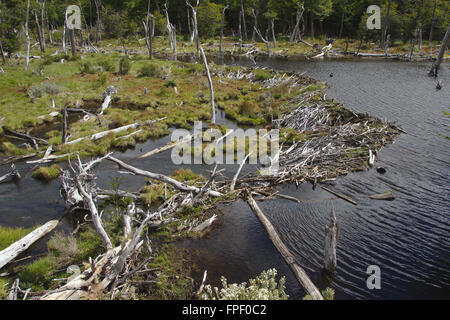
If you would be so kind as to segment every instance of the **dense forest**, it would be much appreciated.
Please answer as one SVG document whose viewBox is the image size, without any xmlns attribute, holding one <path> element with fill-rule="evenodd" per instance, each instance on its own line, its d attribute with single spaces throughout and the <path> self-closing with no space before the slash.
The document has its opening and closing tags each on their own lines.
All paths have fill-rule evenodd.
<svg viewBox="0 0 450 320">
<path fill-rule="evenodd" d="M 297 16 L 302 15 L 299 25 L 301 32 L 300 36 L 324 38 L 325 37 L 363 39 L 369 41 L 381 41 L 383 33 L 391 34 L 391 40 L 407 42 L 416 37 L 425 40 L 441 40 L 447 28 L 450 2 L 441 0 L 219 0 L 200 0 L 198 10 L 198 30 L 200 38 L 209 38 L 219 35 L 223 12 L 224 14 L 225 36 L 237 35 L 241 24 L 243 40 L 255 40 L 254 24 L 261 30 L 268 32 L 273 22 L 274 32 L 277 37 L 290 35 L 297 25 Z M 134 37 L 145 32 L 142 23 L 146 18 L 148 9 L 154 16 L 156 36 L 167 34 L 166 11 L 178 35 L 183 35 L 187 38 L 193 28 L 192 14 L 185 0 L 76 0 L 30 0 L 30 28 L 32 37 L 38 38 L 39 29 L 52 41 L 51 35 L 56 38 L 64 24 L 65 8 L 70 5 L 77 5 L 81 8 L 83 29 L 89 31 L 90 39 L 121 38 Z M 0 4 L 0 38 L 5 52 L 14 52 L 19 49 L 24 32 L 28 0 L 2 0 Z M 367 30 L 366 23 L 368 15 L 366 11 L 369 5 L 377 5 L 381 8 L 382 26 L 381 30 Z M 192 5 L 196 6 L 196 0 L 191 0 Z"/>
</svg>

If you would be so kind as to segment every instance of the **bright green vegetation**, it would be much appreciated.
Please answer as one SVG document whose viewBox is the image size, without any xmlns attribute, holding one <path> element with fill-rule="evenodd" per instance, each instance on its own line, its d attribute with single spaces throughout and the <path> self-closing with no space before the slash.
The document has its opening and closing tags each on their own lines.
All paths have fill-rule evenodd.
<svg viewBox="0 0 450 320">
<path fill-rule="evenodd" d="M 201 296 L 205 300 L 286 300 L 290 297 L 285 292 L 285 277 L 282 277 L 278 282 L 276 278 L 277 274 L 277 269 L 272 269 L 261 272 L 261 274 L 254 279 L 250 279 L 248 284 L 244 282 L 240 284 L 228 284 L 226 277 L 221 277 L 222 288 L 212 287 L 209 285 L 205 286 L 204 294 Z"/>
<path fill-rule="evenodd" d="M 41 167 L 32 173 L 32 177 L 37 180 L 46 181 L 50 181 L 58 178 L 60 174 L 62 168 L 57 165 L 53 165 L 50 167 Z"/>
<path fill-rule="evenodd" d="M 143 299 L 160 300 L 184 300 L 192 298 L 193 286 L 191 280 L 187 275 L 190 274 L 192 267 L 184 254 L 171 245 L 163 245 L 155 250 L 154 257 L 148 264 L 148 269 L 155 270 L 149 274 L 142 276 L 137 276 L 133 278 L 134 281 L 145 280 L 152 282 L 148 285 L 142 286 L 139 290 L 139 294 Z"/>
<path fill-rule="evenodd" d="M 335 293 L 333 289 L 331 288 L 327 288 L 323 290 L 322 289 L 321 293 L 324 300 L 334 300 L 334 295 Z M 305 300 L 313 300 L 312 296 L 311 295 L 307 295 L 302 299 Z"/>
<path fill-rule="evenodd" d="M 13 130 L 26 131 L 33 135 L 47 140 L 53 146 L 55 155 L 79 152 L 81 156 L 102 156 L 112 149 L 123 151 L 151 138 L 158 138 L 169 133 L 168 128 L 173 127 L 190 129 L 194 121 L 210 121 L 209 87 L 202 64 L 160 60 L 148 61 L 145 56 L 135 55 L 127 57 L 115 53 L 103 56 L 92 54 L 84 54 L 76 59 L 68 59 L 63 63 L 46 53 L 41 60 L 33 60 L 27 72 L 20 66 L 9 65 L 4 68 L 7 73 L 0 75 L 0 113 L 4 118 L 0 125 Z M 264 126 L 285 110 L 290 99 L 296 95 L 322 89 L 322 85 L 305 78 L 305 87 L 293 89 L 288 83 L 268 89 L 262 87 L 262 82 L 275 76 L 274 72 L 266 70 L 242 70 L 246 72 L 254 72 L 252 81 L 213 77 L 217 107 L 225 112 L 226 117 L 244 125 Z M 100 97 L 108 86 L 116 86 L 118 93 L 111 105 L 102 116 L 83 119 L 79 116 L 70 116 L 68 128 L 71 141 L 80 138 L 86 138 L 80 143 L 61 145 L 61 116 L 52 118 L 49 114 L 56 110 L 51 108 L 51 98 L 58 108 L 63 106 L 73 108 L 80 107 L 94 114 L 98 114 L 103 101 Z M 139 133 L 132 129 L 115 134 L 110 134 L 97 141 L 91 141 L 89 137 L 96 133 L 143 121 L 160 119 L 164 117 L 168 118 L 149 126 L 141 126 Z M 4 138 L 0 142 L 0 150 L 8 156 L 26 155 L 35 152 L 28 144 L 15 144 Z M 220 66 L 210 63 L 210 69 L 213 74 L 225 74 L 236 72 L 240 68 Z M 117 74 L 122 60 L 122 75 Z M 41 146 L 41 152 L 45 151 L 46 146 Z M 46 173 L 42 172 L 45 180 Z"/>
<path fill-rule="evenodd" d="M 8 289 L 9 281 L 6 279 L 0 278 L 0 300 L 6 300 L 8 293 Z"/>
<path fill-rule="evenodd" d="M 0 226 L 0 251 L 8 247 L 15 242 L 19 240 L 25 236 L 29 233 L 35 229 L 33 228 L 26 229 L 22 228 L 11 228 Z"/>
</svg>

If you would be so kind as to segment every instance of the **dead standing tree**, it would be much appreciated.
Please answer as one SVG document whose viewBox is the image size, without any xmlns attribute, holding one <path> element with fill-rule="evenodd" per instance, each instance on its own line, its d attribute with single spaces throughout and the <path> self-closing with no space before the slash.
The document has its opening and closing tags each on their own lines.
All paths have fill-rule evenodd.
<svg viewBox="0 0 450 320">
<path fill-rule="evenodd" d="M 335 272 L 337 264 L 336 250 L 338 238 L 338 224 L 333 208 L 331 214 L 331 222 L 329 226 L 326 226 L 325 231 L 326 237 L 325 237 L 324 260 L 324 266 L 325 270 L 331 274 Z"/>
<path fill-rule="evenodd" d="M 164 11 L 166 19 L 166 26 L 168 33 L 169 46 L 173 53 L 176 53 L 177 49 L 176 44 L 176 31 L 174 25 L 171 24 L 168 13 L 167 5 L 167 1 L 165 1 L 164 6 Z"/>
<path fill-rule="evenodd" d="M 96 28 L 96 40 L 95 38 L 96 44 L 97 44 L 100 39 L 100 30 L 101 22 L 100 11 L 102 4 L 101 5 L 101 0 L 94 0 L 94 5 L 95 3 L 97 17 Z"/>
<path fill-rule="evenodd" d="M 225 16 L 225 12 L 229 7 L 229 5 L 226 5 L 223 9 L 222 14 L 221 27 L 220 38 L 219 55 L 222 55 L 223 53 L 223 44 L 224 28 Z"/>
<path fill-rule="evenodd" d="M 258 30 L 255 26 L 254 31 L 257 33 L 261 39 L 266 45 L 267 49 L 267 53 L 270 58 L 271 54 L 270 47 L 270 42 L 264 38 L 259 30 Z"/>
<path fill-rule="evenodd" d="M 198 57 L 200 56 L 200 52 L 199 35 L 198 30 L 197 13 L 199 4 L 199 0 L 197 0 L 196 5 L 195 7 L 191 5 L 189 1 L 187 0 L 186 1 L 186 3 L 189 8 L 191 8 L 192 13 L 193 27 L 193 33 L 196 44 L 197 56 Z"/>
<path fill-rule="evenodd" d="M 149 59 L 151 60 L 153 57 L 153 45 L 155 26 L 155 20 L 154 16 L 150 14 L 150 2 L 152 1 L 148 0 L 148 5 L 147 16 L 146 21 L 141 22 L 143 23 L 146 43 L 148 49 Z"/>
<path fill-rule="evenodd" d="M 25 61 L 24 70 L 27 70 L 29 65 L 30 47 L 29 25 L 29 16 L 30 4 L 30 0 L 28 0 L 27 5 L 26 17 L 25 26 L 25 31 L 27 50 L 26 57 Z"/>
<path fill-rule="evenodd" d="M 202 47 L 200 47 L 201 54 L 203 59 L 208 80 L 210 92 L 211 115 L 211 121 L 214 125 L 216 122 L 215 107 L 214 94 L 214 90 L 210 72 L 207 60 Z"/>
<path fill-rule="evenodd" d="M 442 42 L 438 56 L 436 60 L 433 64 L 429 72 L 429 75 L 432 76 L 437 77 L 439 68 L 444 56 L 446 50 L 450 40 L 450 25 L 449 23 L 446 33 Z"/>
<path fill-rule="evenodd" d="M 303 6 L 298 8 L 296 18 L 296 24 L 291 35 L 290 39 L 290 43 L 292 43 L 298 39 L 301 39 L 300 22 L 302 21 L 305 8 L 304 3 L 305 5 L 305 1 L 303 1 L 302 5 Z"/>
</svg>

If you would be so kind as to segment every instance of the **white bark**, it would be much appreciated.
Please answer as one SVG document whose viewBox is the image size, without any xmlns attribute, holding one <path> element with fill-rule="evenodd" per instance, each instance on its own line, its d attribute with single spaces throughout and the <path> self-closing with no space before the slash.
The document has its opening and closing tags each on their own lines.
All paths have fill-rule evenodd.
<svg viewBox="0 0 450 320">
<path fill-rule="evenodd" d="M 214 125 L 216 122 L 215 106 L 214 95 L 214 90 L 210 72 L 208 65 L 208 63 L 202 47 L 200 47 L 200 49 L 203 59 L 209 84 L 210 94 L 210 101 L 211 107 L 212 119 L 211 121 Z"/>
<path fill-rule="evenodd" d="M 31 232 L 26 236 L 0 252 L 0 269 L 16 258 L 19 255 L 23 252 L 27 250 L 30 246 L 50 232 L 58 225 L 59 221 L 57 220 L 52 220 L 35 230 Z"/>
<path fill-rule="evenodd" d="M 337 221 L 333 208 L 331 214 L 331 224 L 325 228 L 326 237 L 325 238 L 324 261 L 324 266 L 326 271 L 332 273 L 336 270 L 337 262 L 336 249 L 337 245 L 338 233 L 338 228 Z"/>
<path fill-rule="evenodd" d="M 27 70 L 29 65 L 30 49 L 30 39 L 28 26 L 29 22 L 29 16 L 30 4 L 30 0 L 28 0 L 27 5 L 26 19 L 25 26 L 26 45 L 27 46 L 26 59 L 25 63 L 24 70 Z"/>
</svg>

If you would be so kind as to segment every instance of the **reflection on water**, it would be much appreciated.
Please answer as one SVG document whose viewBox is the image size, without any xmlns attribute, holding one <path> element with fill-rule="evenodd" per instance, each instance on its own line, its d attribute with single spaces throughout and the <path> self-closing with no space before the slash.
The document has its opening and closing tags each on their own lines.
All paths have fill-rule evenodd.
<svg viewBox="0 0 450 320">
<path fill-rule="evenodd" d="M 443 90 L 436 91 L 434 81 L 426 76 L 430 63 L 412 63 L 377 60 L 326 60 L 318 62 L 289 61 L 284 59 L 272 59 L 268 61 L 258 60 L 259 65 L 282 70 L 302 73 L 327 82 L 329 86 L 327 94 L 355 111 L 364 112 L 388 121 L 396 121 L 408 134 L 400 136 L 395 143 L 379 152 L 378 163 L 388 170 L 383 176 L 373 171 L 348 175 L 338 180 L 334 189 L 359 201 L 356 207 L 341 200 L 330 200 L 330 195 L 321 190 L 313 191 L 310 185 L 303 185 L 298 190 L 293 186 L 282 186 L 282 193 L 308 200 L 323 200 L 304 204 L 299 204 L 284 200 L 267 201 L 260 204 L 286 244 L 316 284 L 323 287 L 328 284 L 321 274 L 323 262 L 324 227 L 328 220 L 330 209 L 334 207 L 340 223 L 338 250 L 338 269 L 332 285 L 338 299 L 362 299 L 449 298 L 450 280 L 450 255 L 448 207 L 449 191 L 449 141 L 441 136 L 450 136 L 448 119 L 441 113 L 450 106 L 450 73 L 446 64 L 442 68 Z M 292 298 L 301 298 L 304 294 L 287 266 L 269 240 L 263 228 L 245 202 L 240 201 L 220 208 L 224 212 L 222 223 L 206 240 L 187 240 L 177 245 L 198 253 L 199 276 L 207 268 L 210 283 L 217 285 L 222 274 L 231 282 L 239 282 L 255 276 L 263 270 L 274 267 L 287 278 L 287 290 Z M 20 184 L 0 184 L 0 225 L 32 227 L 61 216 L 65 208 L 58 192 L 58 181 L 44 186 L 27 176 Z M 170 174 L 177 168 L 170 160 L 170 151 L 141 160 L 134 160 L 142 153 L 167 144 L 171 137 L 149 141 L 118 157 L 148 171 Z M 366 286 L 366 270 L 369 265 L 380 265 L 382 290 L 370 291 Z M 104 161 L 97 170 L 99 185 L 108 189 L 111 178 L 117 174 L 115 165 Z M 121 188 L 136 192 L 143 185 L 143 179 L 130 176 L 121 176 Z M 384 192 L 389 189 L 394 192 L 397 200 L 390 202 L 371 200 L 368 195 Z M 211 167 L 203 166 L 190 166 L 195 172 L 207 175 Z M 227 166 L 226 176 L 232 177 L 238 166 Z M 72 223 L 64 219 L 59 228 L 70 230 Z M 219 122 L 236 127 L 219 112 Z M 17 167 L 22 173 L 31 167 L 21 162 Z M 0 170 L 0 176 L 9 169 L 4 165 Z M 246 167 L 244 174 L 255 168 Z M 254 64 L 244 60 L 240 64 Z"/>
</svg>

